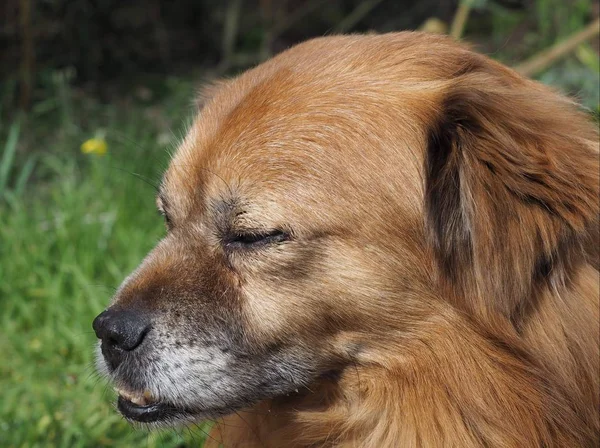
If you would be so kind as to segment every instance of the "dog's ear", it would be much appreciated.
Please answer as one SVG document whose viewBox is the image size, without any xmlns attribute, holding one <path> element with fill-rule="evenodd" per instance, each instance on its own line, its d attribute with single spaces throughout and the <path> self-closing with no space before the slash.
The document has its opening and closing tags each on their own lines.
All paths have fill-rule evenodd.
<svg viewBox="0 0 600 448">
<path fill-rule="evenodd" d="M 425 203 L 426 225 L 432 247 L 440 267 L 441 279 L 448 291 L 470 311 L 486 314 L 500 312 L 514 321 L 527 312 L 532 291 L 541 284 L 568 282 L 577 264 L 585 261 L 585 241 L 589 241 L 590 229 L 597 228 L 599 183 L 598 134 L 588 117 L 570 101 L 489 61 L 470 65 L 479 69 L 465 70 L 448 84 L 437 119 L 429 131 L 425 167 Z"/>
</svg>

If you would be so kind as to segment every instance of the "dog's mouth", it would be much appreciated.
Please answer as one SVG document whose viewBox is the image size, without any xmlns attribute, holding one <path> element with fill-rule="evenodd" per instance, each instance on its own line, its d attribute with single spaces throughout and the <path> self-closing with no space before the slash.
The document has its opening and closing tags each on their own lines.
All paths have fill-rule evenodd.
<svg viewBox="0 0 600 448">
<path fill-rule="evenodd" d="M 134 392 L 119 388 L 115 388 L 118 394 L 117 407 L 120 413 L 129 421 L 142 423 L 173 424 L 184 421 L 195 421 L 206 418 L 216 418 L 231 413 L 234 409 L 230 407 L 206 408 L 201 408 L 195 409 L 178 406 L 164 400 L 153 397 L 151 393 L 147 390 L 143 392 Z"/>
<path fill-rule="evenodd" d="M 181 409 L 167 402 L 157 399 L 147 390 L 140 392 L 134 392 L 122 389 L 116 389 L 118 396 L 117 403 L 118 409 L 125 418 L 137 422 L 148 423 L 164 421 L 177 417 L 181 418 L 192 413 L 185 409 Z"/>
</svg>

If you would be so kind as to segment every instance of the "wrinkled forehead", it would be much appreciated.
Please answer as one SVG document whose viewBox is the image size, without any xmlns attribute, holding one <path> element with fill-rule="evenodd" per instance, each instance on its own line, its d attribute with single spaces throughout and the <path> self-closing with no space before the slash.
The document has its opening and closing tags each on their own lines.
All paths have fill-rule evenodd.
<svg viewBox="0 0 600 448">
<path fill-rule="evenodd" d="M 364 200 L 370 196 L 376 198 L 392 191 L 398 196 L 417 194 L 419 173 L 422 162 L 422 136 L 410 103 L 418 101 L 417 95 L 406 95 L 401 104 L 393 100 L 381 82 L 370 85 L 363 79 L 348 79 L 334 82 L 283 70 L 251 85 L 247 79 L 222 87 L 200 113 L 173 159 L 164 179 L 164 190 L 184 207 L 193 207 L 192 202 L 205 198 L 233 196 L 252 201 L 300 203 L 309 205 L 330 203 L 334 192 L 338 206 L 347 206 L 344 201 L 356 202 L 358 191 Z"/>
</svg>

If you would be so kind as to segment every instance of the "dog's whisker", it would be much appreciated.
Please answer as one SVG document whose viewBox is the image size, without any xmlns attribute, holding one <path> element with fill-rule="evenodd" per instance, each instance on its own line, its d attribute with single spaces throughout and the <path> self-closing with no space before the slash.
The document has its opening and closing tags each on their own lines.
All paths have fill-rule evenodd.
<svg viewBox="0 0 600 448">
<path fill-rule="evenodd" d="M 159 189 L 159 185 L 156 183 L 151 179 L 141 174 L 133 172 L 123 168 L 117 166 L 113 166 L 114 169 L 124 172 L 128 174 L 141 180 L 148 185 L 149 185 L 158 193 Z"/>
</svg>

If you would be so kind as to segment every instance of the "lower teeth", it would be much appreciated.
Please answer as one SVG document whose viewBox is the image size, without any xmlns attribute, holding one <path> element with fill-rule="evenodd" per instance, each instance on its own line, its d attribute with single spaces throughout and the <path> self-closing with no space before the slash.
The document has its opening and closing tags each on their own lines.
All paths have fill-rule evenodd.
<svg viewBox="0 0 600 448">
<path fill-rule="evenodd" d="M 120 389 L 116 389 L 116 391 L 120 396 L 129 401 L 139 406 L 145 406 L 152 403 L 154 400 L 150 392 L 151 391 L 146 390 L 142 393 L 144 394 L 134 393 Z"/>
</svg>

